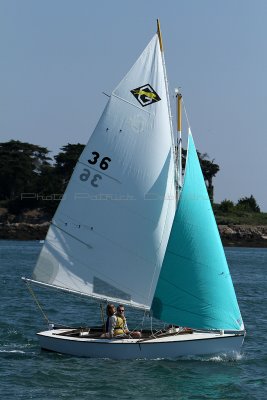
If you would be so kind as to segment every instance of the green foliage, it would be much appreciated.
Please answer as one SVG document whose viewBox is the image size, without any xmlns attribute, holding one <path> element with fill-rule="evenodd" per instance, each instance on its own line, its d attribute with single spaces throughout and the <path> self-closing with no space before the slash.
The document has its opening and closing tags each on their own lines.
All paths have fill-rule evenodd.
<svg viewBox="0 0 267 400">
<path fill-rule="evenodd" d="M 254 212 L 258 213 L 260 212 L 260 208 L 257 203 L 256 200 L 252 194 L 250 197 L 244 197 L 239 199 L 237 203 L 237 207 L 241 210 L 250 212 Z"/>
<path fill-rule="evenodd" d="M 197 152 L 200 164 L 204 178 L 205 181 L 207 186 L 207 190 L 211 201 L 213 204 L 214 192 L 213 179 L 219 171 L 220 169 L 219 165 L 214 163 L 214 159 L 211 161 L 207 159 L 208 157 L 207 153 L 203 153 Z M 182 166 L 183 172 L 184 172 L 186 164 L 186 160 L 187 152 L 185 149 L 182 149 Z"/>
<path fill-rule="evenodd" d="M 85 145 L 79 143 L 77 144 L 72 144 L 68 143 L 68 144 L 62 147 L 61 150 L 62 150 L 59 154 L 54 157 L 56 161 L 55 172 L 57 174 L 63 178 L 64 184 L 66 184 L 69 180 L 71 176 L 78 159 L 85 146 Z"/>
<path fill-rule="evenodd" d="M 252 195 L 249 197 L 244 197 L 238 200 L 236 206 L 231 200 L 223 200 L 220 205 L 215 203 L 213 207 L 217 223 L 224 225 L 243 225 L 241 224 L 250 225 L 267 225 L 267 213 L 261 213 L 258 205 L 254 197 Z"/>
<path fill-rule="evenodd" d="M 267 213 L 261 213 L 263 212 L 258 213 L 252 212 L 237 211 L 236 209 L 232 212 L 227 213 L 223 213 L 218 210 L 218 212 L 215 207 L 214 213 L 215 211 L 215 216 L 217 224 L 222 225 L 249 225 L 254 226 L 263 225 L 267 225 Z"/>
<path fill-rule="evenodd" d="M 26 209 L 38 208 L 42 208 L 53 214 L 65 190 L 76 163 L 84 147 L 82 144 L 69 144 L 61 148 L 61 152 L 55 156 L 56 164 L 51 164 L 52 159 L 48 156 L 49 152 L 46 148 L 31 144 L 12 140 L 8 142 L 0 143 L 0 201 L 7 202 L 7 206 L 10 213 L 17 214 Z"/>
<path fill-rule="evenodd" d="M 0 204 L 8 209 L 10 213 L 17 214 L 26 209 L 41 208 L 53 215 L 65 190 L 74 168 L 80 155 L 84 148 L 83 144 L 68 144 L 62 147 L 60 152 L 54 157 L 55 164 L 51 163 L 52 159 L 48 156 L 49 152 L 47 148 L 23 142 L 12 140 L 8 142 L 0 143 Z M 214 205 L 216 219 L 219 224 L 267 224 L 267 214 L 260 213 L 260 209 L 253 195 L 249 197 L 244 197 L 239 199 L 236 205 L 230 200 L 225 199 L 218 205 Z M 219 166 L 212 161 L 207 160 L 207 155 L 198 153 L 201 166 L 211 200 L 213 200 L 213 187 L 212 180 L 219 170 Z M 182 149 L 182 166 L 185 170 L 186 150 Z"/>
<path fill-rule="evenodd" d="M 71 144 L 69 143 L 61 148 L 62 151 L 54 157 L 56 161 L 55 167 L 49 166 L 44 167 L 42 173 L 41 186 L 37 188 L 42 195 L 41 202 L 41 206 L 52 215 L 55 211 L 66 189 L 67 185 L 82 151 L 83 151 L 85 145 L 79 143 L 77 144 Z"/>
<path fill-rule="evenodd" d="M 219 171 L 220 170 L 219 165 L 214 163 L 214 159 L 211 161 L 207 160 L 208 155 L 206 153 L 202 154 L 198 152 L 198 155 L 201 167 L 207 187 L 208 193 L 211 201 L 213 204 L 214 192 L 213 179 Z"/>
<path fill-rule="evenodd" d="M 49 151 L 46 148 L 18 141 L 11 140 L 10 142 L 0 143 L 0 199 L 2 200 L 6 199 L 13 200 L 23 192 L 27 191 L 29 192 L 33 190 L 36 182 L 41 172 L 42 165 L 47 165 L 50 159 L 48 156 Z"/>
<path fill-rule="evenodd" d="M 225 199 L 225 201 L 224 199 L 218 207 L 218 211 L 219 210 L 223 212 L 229 212 L 233 211 L 234 207 L 235 207 L 234 203 L 230 200 Z"/>
</svg>

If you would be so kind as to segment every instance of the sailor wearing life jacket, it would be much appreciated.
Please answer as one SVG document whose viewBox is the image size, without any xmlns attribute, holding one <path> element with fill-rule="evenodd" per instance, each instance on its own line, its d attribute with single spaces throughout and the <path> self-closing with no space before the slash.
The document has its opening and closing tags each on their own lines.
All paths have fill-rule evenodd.
<svg viewBox="0 0 267 400">
<path fill-rule="evenodd" d="M 126 318 L 124 314 L 124 306 L 120 304 L 117 308 L 116 316 L 117 318 L 117 322 L 116 327 L 114 332 L 117 332 L 114 334 L 120 335 L 122 334 L 126 335 L 130 335 L 131 338 L 137 338 L 137 339 L 141 337 L 141 332 L 137 331 L 132 331 L 130 332 L 128 328 Z"/>
<path fill-rule="evenodd" d="M 117 308 L 117 312 L 115 314 L 115 306 L 112 304 L 108 304 L 107 307 L 106 312 L 108 317 L 106 323 L 106 333 L 102 336 L 111 338 L 115 336 L 125 336 L 129 334 L 134 338 L 140 338 L 142 333 L 138 331 L 134 331 L 130 332 L 128 328 L 126 318 L 124 314 L 124 306 L 120 304 Z"/>
<path fill-rule="evenodd" d="M 107 315 L 106 328 L 106 335 L 104 336 L 112 338 L 114 336 L 123 335 L 128 332 L 129 332 L 128 329 L 125 317 L 121 316 L 120 313 L 117 316 L 115 306 L 112 304 L 108 304 L 107 307 L 106 311 Z"/>
<path fill-rule="evenodd" d="M 130 332 L 128 328 L 126 318 L 124 314 L 124 307 L 123 305 L 119 305 L 117 308 L 116 317 L 117 317 L 117 321 L 115 329 L 114 328 L 115 335 L 127 334 L 131 333 Z"/>
</svg>

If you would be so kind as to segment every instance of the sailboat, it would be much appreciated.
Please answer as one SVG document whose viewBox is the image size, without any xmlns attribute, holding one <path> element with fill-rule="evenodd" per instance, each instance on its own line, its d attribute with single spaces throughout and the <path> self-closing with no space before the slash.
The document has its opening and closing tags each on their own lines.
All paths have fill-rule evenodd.
<svg viewBox="0 0 267 400">
<path fill-rule="evenodd" d="M 129 71 L 110 95 L 102 115 L 77 163 L 63 198 L 56 211 L 31 278 L 23 278 L 28 285 L 32 283 L 90 297 L 101 303 L 110 302 L 124 305 L 148 312 L 155 318 L 168 324 L 159 333 L 143 330 L 141 338 L 127 337 L 102 337 L 102 328 L 60 328 L 51 326 L 37 334 L 43 349 L 77 356 L 119 359 L 151 359 L 239 352 L 244 339 L 245 330 L 232 281 L 199 162 L 192 134 L 189 128 L 185 174 L 182 178 L 181 159 L 181 93 L 176 94 L 179 110 L 177 133 L 173 133 L 170 104 L 160 25 L 158 20 L 157 32 Z"/>
</svg>

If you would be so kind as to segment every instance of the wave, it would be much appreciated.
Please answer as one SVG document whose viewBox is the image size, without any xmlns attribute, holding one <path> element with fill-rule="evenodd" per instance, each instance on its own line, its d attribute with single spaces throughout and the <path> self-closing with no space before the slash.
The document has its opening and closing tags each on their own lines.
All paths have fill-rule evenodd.
<svg viewBox="0 0 267 400">
<path fill-rule="evenodd" d="M 227 362 L 234 362 L 243 360 L 245 357 L 243 353 L 237 352 L 232 352 L 234 353 L 221 354 L 217 355 L 205 356 L 195 356 L 189 357 L 191 356 L 185 357 L 184 356 L 183 360 L 197 361 L 206 362 L 212 362 L 216 363 Z"/>
<path fill-rule="evenodd" d="M 235 362 L 243 360 L 247 357 L 242 353 L 236 352 L 234 352 L 230 354 L 225 354 L 206 356 L 198 356 L 194 355 L 190 356 L 182 356 L 175 359 L 171 358 L 158 358 L 150 359 L 150 361 L 168 361 L 175 362 L 184 361 L 188 361 L 193 362 L 191 361 L 204 362 L 212 362 L 216 363 L 225 362 Z M 139 358 L 141 359 L 136 359 L 136 361 L 146 360 L 143 358 Z"/>
<path fill-rule="evenodd" d="M 0 348 L 0 353 L 15 353 L 22 354 L 26 354 L 26 352 L 21 350 L 1 350 Z"/>
</svg>

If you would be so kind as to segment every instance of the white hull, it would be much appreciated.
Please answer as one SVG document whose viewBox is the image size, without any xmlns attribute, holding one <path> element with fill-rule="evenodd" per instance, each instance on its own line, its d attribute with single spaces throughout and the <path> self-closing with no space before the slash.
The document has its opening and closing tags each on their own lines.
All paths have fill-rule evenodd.
<svg viewBox="0 0 267 400">
<path fill-rule="evenodd" d="M 196 332 L 189 334 L 167 336 L 154 339 L 110 339 L 78 337 L 69 337 L 62 334 L 69 331 L 65 329 L 56 329 L 41 332 L 37 334 L 39 338 L 41 347 L 47 350 L 76 356 L 96 358 L 125 359 L 149 359 L 164 358 L 173 359 L 185 356 L 190 356 L 234 353 L 239 351 L 242 345 L 244 338 L 244 333 L 235 334 L 231 333 L 220 334 L 218 333 L 204 333 Z"/>
</svg>

